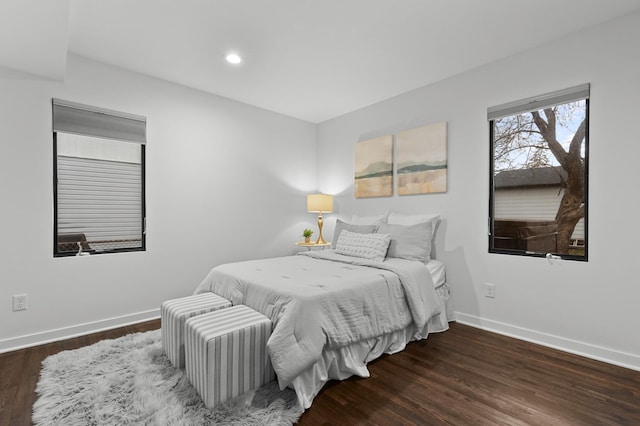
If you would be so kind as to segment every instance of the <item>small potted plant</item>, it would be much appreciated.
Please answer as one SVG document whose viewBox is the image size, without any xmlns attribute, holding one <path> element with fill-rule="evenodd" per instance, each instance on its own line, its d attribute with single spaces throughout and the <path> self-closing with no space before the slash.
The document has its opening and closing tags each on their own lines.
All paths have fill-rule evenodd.
<svg viewBox="0 0 640 426">
<path fill-rule="evenodd" d="M 313 231 L 309 229 L 305 228 L 303 231 L 302 235 L 304 238 L 304 242 L 306 243 L 310 243 L 310 239 L 313 233 Z"/>
</svg>

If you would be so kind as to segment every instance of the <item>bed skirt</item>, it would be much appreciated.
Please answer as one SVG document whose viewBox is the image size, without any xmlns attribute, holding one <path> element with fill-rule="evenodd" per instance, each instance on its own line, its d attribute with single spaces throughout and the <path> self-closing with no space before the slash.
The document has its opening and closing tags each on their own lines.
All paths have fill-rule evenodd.
<svg viewBox="0 0 640 426">
<path fill-rule="evenodd" d="M 422 330 L 417 330 L 414 325 L 377 337 L 353 343 L 347 346 L 336 348 L 325 348 L 320 359 L 304 371 L 293 380 L 290 386 L 295 390 L 300 404 L 305 410 L 310 407 L 314 398 L 329 380 L 343 380 L 354 375 L 366 378 L 369 374 L 366 364 L 385 354 L 392 354 L 402 351 L 410 341 L 425 339 L 429 333 L 443 332 L 449 328 L 448 322 L 455 321 L 454 311 L 449 288 L 446 283 L 436 288 L 436 292 L 442 303 L 442 313 L 432 318 Z"/>
</svg>

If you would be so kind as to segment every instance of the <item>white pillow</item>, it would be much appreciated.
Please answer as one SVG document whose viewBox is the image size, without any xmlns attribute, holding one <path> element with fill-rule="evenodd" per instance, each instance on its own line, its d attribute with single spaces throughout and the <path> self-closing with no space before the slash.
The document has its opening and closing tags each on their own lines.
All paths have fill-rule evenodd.
<svg viewBox="0 0 640 426">
<path fill-rule="evenodd" d="M 410 260 L 417 260 L 426 263 L 430 260 L 432 233 L 432 222 L 423 222 L 412 225 L 379 224 L 378 232 L 390 234 L 391 238 L 387 254 L 388 257 L 400 258 Z"/>
<path fill-rule="evenodd" d="M 385 223 L 387 222 L 388 212 L 384 212 L 386 213 L 376 215 L 360 216 L 356 214 L 353 215 L 350 223 L 356 225 L 367 225 Z"/>
<path fill-rule="evenodd" d="M 391 224 L 406 225 L 414 225 L 419 223 L 430 222 L 432 223 L 432 229 L 435 230 L 435 226 L 440 216 L 439 214 L 409 214 L 394 212 L 390 212 L 388 216 L 387 223 Z"/>
<path fill-rule="evenodd" d="M 386 256 L 390 241 L 391 236 L 388 234 L 380 234 L 378 233 L 366 234 L 351 232 L 343 229 L 339 236 L 335 249 L 335 253 L 343 255 L 362 258 L 382 262 Z"/>
<path fill-rule="evenodd" d="M 334 230 L 333 239 L 333 248 L 335 248 L 340 235 L 342 231 L 346 229 L 351 232 L 363 233 L 368 234 L 372 233 L 376 233 L 378 229 L 378 225 L 356 225 L 344 222 L 337 218 L 336 225 Z"/>
</svg>

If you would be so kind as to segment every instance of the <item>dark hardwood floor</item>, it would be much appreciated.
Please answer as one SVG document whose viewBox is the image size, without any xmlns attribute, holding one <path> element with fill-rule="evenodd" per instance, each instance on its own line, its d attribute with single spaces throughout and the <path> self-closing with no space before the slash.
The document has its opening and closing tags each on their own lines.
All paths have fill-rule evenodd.
<svg viewBox="0 0 640 426">
<path fill-rule="evenodd" d="M 304 413 L 299 424 L 308 425 L 346 424 L 353 425 L 397 425 L 404 424 L 437 425 L 441 424 L 468 425 L 640 425 L 640 372 L 622 368 L 459 324 L 451 324 L 451 329 L 445 333 L 432 335 L 426 340 L 409 344 L 406 351 L 381 358 L 369 364 L 371 379 L 352 378 L 338 383 L 330 383 L 315 400 L 311 409 Z"/>
<path fill-rule="evenodd" d="M 391 356 L 384 356 L 369 364 L 370 379 L 353 378 L 340 382 L 329 382 L 315 400 L 312 407 L 303 414 L 298 425 L 440 425 L 640 425 L 640 372 L 622 368 L 458 324 L 452 323 L 449 332 L 431 335 L 427 340 L 409 344 L 405 351 Z M 39 375 L 41 361 L 47 356 L 63 350 L 85 346 L 106 338 L 115 338 L 129 333 L 159 328 L 159 320 L 135 325 L 0 355 L 0 426 L 30 425 L 31 408 L 36 396 L 34 391 Z"/>
</svg>

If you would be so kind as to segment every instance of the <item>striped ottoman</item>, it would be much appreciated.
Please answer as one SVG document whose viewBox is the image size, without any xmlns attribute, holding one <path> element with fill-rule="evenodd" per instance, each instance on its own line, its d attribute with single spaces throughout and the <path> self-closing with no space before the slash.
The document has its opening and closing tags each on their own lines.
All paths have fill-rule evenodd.
<svg viewBox="0 0 640 426">
<path fill-rule="evenodd" d="M 183 368 L 185 364 L 184 359 L 184 332 L 186 320 L 192 317 L 231 306 L 231 302 L 224 298 L 213 293 L 205 293 L 166 301 L 161 304 L 161 337 L 163 350 L 167 355 L 172 364 L 178 368 Z"/>
<path fill-rule="evenodd" d="M 244 305 L 238 305 L 226 309 L 205 314 L 190 319 L 186 321 L 185 342 L 186 374 L 207 407 L 211 408 L 220 403 L 263 385 L 275 379 L 275 376 L 267 350 L 267 341 L 271 333 L 271 322 L 267 317 Z"/>
</svg>

